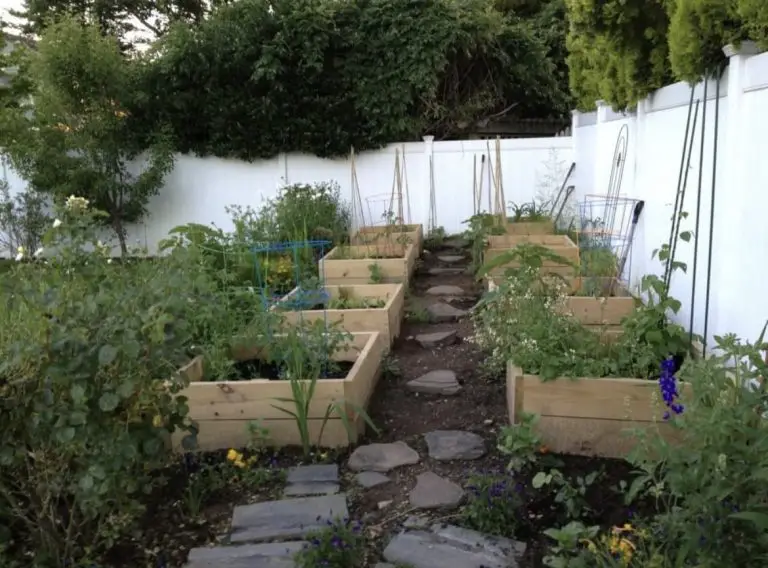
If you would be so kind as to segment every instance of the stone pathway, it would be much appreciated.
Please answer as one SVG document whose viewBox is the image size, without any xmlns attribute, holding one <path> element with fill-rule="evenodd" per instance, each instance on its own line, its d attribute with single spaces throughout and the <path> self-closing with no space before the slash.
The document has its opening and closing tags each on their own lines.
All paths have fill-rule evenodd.
<svg viewBox="0 0 768 568">
<path fill-rule="evenodd" d="M 383 561 L 373 564 L 374 568 L 394 568 L 399 565 L 414 568 L 516 568 L 525 550 L 525 544 L 501 538 L 494 538 L 456 526 L 435 523 L 429 520 L 429 514 L 458 509 L 467 495 L 461 485 L 432 471 L 430 463 L 437 469 L 442 462 L 471 461 L 483 457 L 487 453 L 486 443 L 480 435 L 463 430 L 434 430 L 424 434 L 423 439 L 430 462 L 425 463 L 417 451 L 404 442 L 376 443 L 359 446 L 349 456 L 346 466 L 353 474 L 351 481 L 361 493 L 392 483 L 393 470 L 400 468 L 420 468 L 411 486 L 401 488 L 407 492 L 408 511 L 421 512 L 423 516 L 410 516 L 384 539 Z M 295 568 L 293 557 L 304 545 L 307 534 L 338 518 L 349 518 L 347 496 L 341 489 L 339 465 L 331 464 L 301 466 L 289 469 L 283 499 L 235 507 L 230 531 L 217 546 L 193 549 L 190 553 L 186 568 Z M 467 316 L 468 311 L 457 308 L 446 302 L 467 298 L 467 292 L 458 285 L 435 285 L 425 291 L 433 300 L 427 307 L 432 323 L 454 322 Z M 434 369 L 406 383 L 406 388 L 416 396 L 422 394 L 448 397 L 461 393 L 462 385 L 455 372 L 449 369 Z M 411 338 L 425 350 L 443 349 L 460 341 L 455 328 L 419 334 Z M 439 262 L 451 266 L 428 269 L 431 276 L 456 275 L 465 272 L 466 257 L 460 254 L 437 255 Z"/>
</svg>

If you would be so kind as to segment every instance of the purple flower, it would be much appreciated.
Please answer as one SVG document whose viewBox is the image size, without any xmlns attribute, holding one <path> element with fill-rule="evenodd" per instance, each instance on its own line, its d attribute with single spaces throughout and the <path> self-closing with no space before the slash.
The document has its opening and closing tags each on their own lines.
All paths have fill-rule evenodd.
<svg viewBox="0 0 768 568">
<path fill-rule="evenodd" d="M 675 367 L 675 362 L 671 357 L 661 362 L 661 372 L 659 380 L 659 386 L 663 401 L 668 409 L 664 414 L 664 420 L 668 420 L 673 415 L 680 415 L 684 410 L 684 406 L 677 402 L 679 395 L 677 380 L 674 375 Z"/>
</svg>

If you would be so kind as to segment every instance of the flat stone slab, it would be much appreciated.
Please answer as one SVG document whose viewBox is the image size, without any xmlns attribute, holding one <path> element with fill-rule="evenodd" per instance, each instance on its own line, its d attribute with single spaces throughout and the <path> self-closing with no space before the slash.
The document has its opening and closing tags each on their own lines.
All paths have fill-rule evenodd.
<svg viewBox="0 0 768 568">
<path fill-rule="evenodd" d="M 354 471 L 368 471 L 384 473 L 401 466 L 417 464 L 420 460 L 418 453 L 402 441 L 391 443 L 378 443 L 361 446 L 355 449 L 348 461 L 348 467 Z"/>
<path fill-rule="evenodd" d="M 281 539 L 285 540 L 302 538 L 309 532 L 326 526 L 327 522 L 337 518 L 349 517 L 345 494 L 336 494 L 321 496 L 278 500 L 235 507 L 232 519 L 231 543 L 258 542 Z"/>
<path fill-rule="evenodd" d="M 486 453 L 486 449 L 484 439 L 480 436 L 471 432 L 452 430 L 440 430 L 427 433 L 424 437 L 427 444 L 430 457 L 439 461 L 464 460 L 472 460 L 480 458 Z"/>
<path fill-rule="evenodd" d="M 462 255 L 438 255 L 438 260 L 444 263 L 451 264 L 463 261 L 466 258 Z"/>
<path fill-rule="evenodd" d="M 294 555 L 307 543 L 303 541 L 295 541 L 291 542 L 268 543 L 232 546 L 220 546 L 205 548 L 195 548 L 190 551 L 186 568 L 292 568 L 296 565 L 293 560 Z"/>
<path fill-rule="evenodd" d="M 458 286 L 448 285 L 439 285 L 437 286 L 433 286 L 426 290 L 426 294 L 436 296 L 461 296 L 467 294 L 462 288 Z"/>
<path fill-rule="evenodd" d="M 457 394 L 462 388 L 457 379 L 455 372 L 448 370 L 434 370 L 406 383 L 406 388 L 413 392 L 417 392 L 430 394 L 451 395 Z"/>
<path fill-rule="evenodd" d="M 457 507 L 463 499 L 464 495 L 464 490 L 458 485 L 450 481 L 443 478 L 432 472 L 428 471 L 417 476 L 417 482 L 415 487 L 409 494 L 409 502 L 414 508 L 421 509 L 430 509 L 453 508 Z"/>
<path fill-rule="evenodd" d="M 330 495 L 340 492 L 340 487 L 338 482 L 339 476 L 339 469 L 337 464 L 315 464 L 311 465 L 299 466 L 289 469 L 287 477 L 287 485 L 283 494 L 287 497 L 293 497 L 317 495 Z"/>
<path fill-rule="evenodd" d="M 323 482 L 339 482 L 339 468 L 337 464 L 315 464 L 309 465 L 297 466 L 289 469 L 286 480 L 287 484 L 296 483 L 305 483 L 310 482 L 314 483 Z"/>
<path fill-rule="evenodd" d="M 381 473 L 370 471 L 364 471 L 357 474 L 355 477 L 356 482 L 364 488 L 370 488 L 385 484 L 391 481 L 389 477 Z"/>
<path fill-rule="evenodd" d="M 427 349 L 450 345 L 454 344 L 457 340 L 457 334 L 456 330 L 451 330 L 445 331 L 424 334 L 419 334 L 415 336 L 415 340 L 419 343 L 421 347 Z"/>
<path fill-rule="evenodd" d="M 447 248 L 462 249 L 467 247 L 471 244 L 466 239 L 460 238 L 454 238 L 443 241 L 442 245 Z"/>
<path fill-rule="evenodd" d="M 302 482 L 300 483 L 293 483 L 286 486 L 283 493 L 284 497 L 296 497 L 320 495 L 331 495 L 340 492 L 340 487 L 338 483 L 328 482 Z"/>
<path fill-rule="evenodd" d="M 402 532 L 393 538 L 383 552 L 384 557 L 388 562 L 405 564 L 416 568 L 517 568 L 526 548 L 526 544 L 503 538 L 489 537 L 475 531 L 448 525 L 433 525 L 430 530 L 419 530 Z"/>
<path fill-rule="evenodd" d="M 461 274 L 465 272 L 464 268 L 438 267 L 428 269 L 428 274 L 435 276 L 448 275 L 456 275 Z"/>
<path fill-rule="evenodd" d="M 444 302 L 436 302 L 436 303 L 428 305 L 426 309 L 429 314 L 432 321 L 437 322 L 448 322 L 455 321 L 466 316 L 468 312 L 464 310 L 458 309 Z"/>
</svg>

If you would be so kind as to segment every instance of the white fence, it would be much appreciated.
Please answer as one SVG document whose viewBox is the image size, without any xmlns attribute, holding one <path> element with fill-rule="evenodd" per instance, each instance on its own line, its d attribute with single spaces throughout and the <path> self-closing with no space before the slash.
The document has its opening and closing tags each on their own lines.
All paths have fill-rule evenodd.
<svg viewBox="0 0 768 568">
<path fill-rule="evenodd" d="M 699 180 L 701 175 L 700 226 L 694 241 L 679 243 L 677 259 L 688 264 L 688 274 L 677 273 L 672 280 L 672 294 L 684 304 L 678 319 L 688 327 L 693 302 L 695 332 L 703 332 L 708 267 L 714 140 L 717 127 L 716 186 L 708 335 L 732 332 L 754 341 L 768 318 L 768 294 L 764 293 L 765 264 L 768 257 L 768 158 L 768 54 L 755 55 L 749 44 L 743 44 L 741 52 L 731 56 L 729 67 L 720 82 L 719 122 L 716 128 L 714 119 L 716 86 L 713 80 L 707 86 L 706 123 L 702 129 L 704 102 L 699 112 L 683 210 L 690 213 L 681 230 L 694 230 Z M 576 166 L 573 178 L 579 193 L 606 193 L 618 132 L 626 124 L 629 134 L 622 194 L 646 201 L 634 241 L 631 268 L 632 279 L 635 284 L 644 273 L 660 273 L 662 265 L 651 257 L 652 251 L 668 240 L 680 170 L 691 86 L 679 83 L 661 89 L 639 104 L 635 113 L 615 113 L 600 103 L 596 112 L 586 114 L 574 113 L 572 133 Z M 693 260 L 695 243 L 699 246 L 695 298 L 692 303 Z M 704 98 L 702 84 L 695 87 L 695 100 Z M 703 164 L 700 168 L 702 130 L 705 135 Z"/>
<path fill-rule="evenodd" d="M 628 127 L 628 145 L 621 194 L 646 201 L 635 238 L 629 274 L 634 285 L 643 274 L 660 271 L 660 265 L 650 254 L 668 239 L 680 168 L 690 92 L 689 85 L 677 84 L 658 90 L 630 113 L 615 113 L 601 103 L 593 113 L 574 113 L 571 137 L 501 140 L 502 181 L 507 202 L 526 202 L 541 194 L 552 194 L 558 187 L 572 160 L 577 164 L 571 181 L 576 187 L 575 199 L 607 192 L 616 138 L 623 125 Z M 768 199 L 768 99 L 768 54 L 752 55 L 748 42 L 730 60 L 730 67 L 720 82 L 717 172 L 708 335 L 732 332 L 754 340 L 768 317 L 768 294 L 763 294 L 763 269 L 768 250 L 768 224 L 765 220 Z M 223 208 L 231 204 L 259 206 L 264 199 L 275 196 L 278 186 L 297 182 L 338 181 L 346 198 L 351 197 L 351 168 L 349 160 L 328 160 L 292 154 L 254 163 L 180 156 L 162 191 L 150 205 L 151 216 L 140 226 L 131 228 L 131 237 L 153 248 L 171 227 L 188 222 L 211 223 L 226 229 L 231 224 Z M 362 200 L 374 218 L 382 215 L 393 186 L 396 148 L 404 153 L 412 222 L 427 224 L 429 215 L 430 155 L 433 160 L 438 225 L 450 232 L 463 230 L 462 222 L 473 214 L 473 163 L 489 152 L 486 141 L 424 142 L 400 144 L 357 156 L 356 166 Z M 687 326 L 690 319 L 694 245 L 699 243 L 694 328 L 701 333 L 704 321 L 710 223 L 714 131 L 715 83 L 708 84 L 703 165 L 700 169 L 702 118 L 699 113 L 684 208 L 690 215 L 682 229 L 694 230 L 699 178 L 702 186 L 697 239 L 678 246 L 678 259 L 689 264 L 688 274 L 675 274 L 672 293 L 684 304 L 678 319 Z M 25 183 L 8 170 L 5 175 L 14 190 L 22 190 Z M 703 96 L 703 85 L 697 85 L 694 97 Z M 492 141 L 489 156 L 495 161 Z M 487 194 L 482 205 L 487 210 Z"/>
</svg>

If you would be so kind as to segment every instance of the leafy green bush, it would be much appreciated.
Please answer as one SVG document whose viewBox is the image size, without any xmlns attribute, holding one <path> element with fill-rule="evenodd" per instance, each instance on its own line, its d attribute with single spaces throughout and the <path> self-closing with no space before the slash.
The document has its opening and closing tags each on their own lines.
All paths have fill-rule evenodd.
<svg viewBox="0 0 768 568">
<path fill-rule="evenodd" d="M 526 23 L 497 11 L 481 0 L 457 3 L 452 0 L 357 0 L 350 2 L 303 0 L 245 0 L 224 5 L 196 26 L 177 26 L 156 46 L 155 57 L 148 59 L 142 82 L 147 98 L 131 110 L 149 124 L 168 123 L 173 127 L 179 152 L 252 159 L 272 157 L 279 153 L 301 151 L 323 156 L 346 155 L 352 145 L 357 150 L 376 148 L 395 141 L 417 139 L 425 133 L 456 132 L 517 102 L 515 113 L 545 115 L 567 113 L 567 95 L 561 91 L 544 42 Z"/>
<path fill-rule="evenodd" d="M 96 239 L 101 213 L 90 210 L 86 199 L 70 198 L 45 239 L 46 250 L 37 262 L 20 263 L 3 278 L 0 347 L 0 543 L 8 543 L 9 534 L 15 536 L 15 546 L 34 549 L 40 564 L 62 566 L 94 559 L 130 529 L 142 511 L 142 497 L 161 481 L 154 472 L 171 458 L 167 443 L 172 432 L 186 429 L 185 445 L 195 443 L 184 398 L 175 396 L 185 385 L 176 372 L 198 335 L 200 321 L 221 319 L 215 283 L 201 267 L 193 250 L 179 250 L 162 261 L 123 265 L 109 262 L 109 249 Z"/>
<path fill-rule="evenodd" d="M 668 19 L 663 0 L 566 0 L 570 27 L 567 38 L 569 75 L 572 93 L 580 110 L 593 110 L 597 100 L 604 100 L 616 108 L 627 108 L 670 81 L 667 45 Z"/>
</svg>

